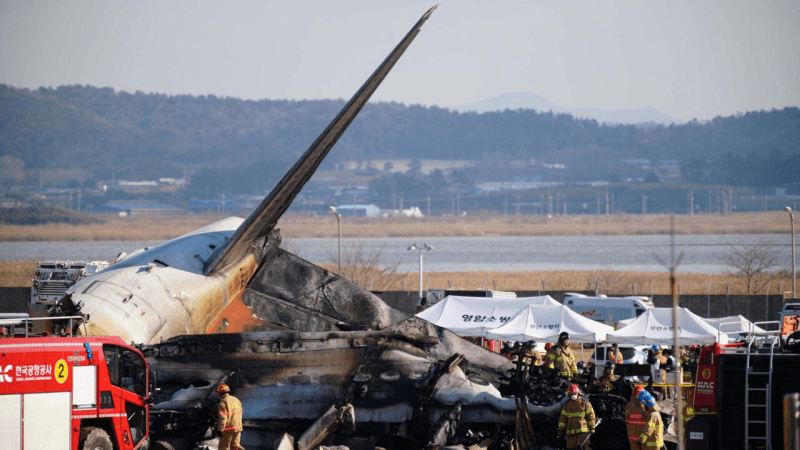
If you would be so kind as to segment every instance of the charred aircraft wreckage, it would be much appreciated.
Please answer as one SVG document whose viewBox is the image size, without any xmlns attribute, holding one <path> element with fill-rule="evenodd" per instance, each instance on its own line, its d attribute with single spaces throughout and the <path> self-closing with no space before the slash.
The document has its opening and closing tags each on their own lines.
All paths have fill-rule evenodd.
<svg viewBox="0 0 800 450">
<path fill-rule="evenodd" d="M 249 449 L 297 448 L 304 450 L 324 445 L 344 445 L 354 449 L 414 449 L 455 444 L 492 444 L 493 448 L 532 448 L 558 447 L 554 432 L 568 384 L 536 368 L 528 368 L 463 339 L 450 332 L 391 307 L 371 293 L 280 248 L 281 239 L 275 224 L 420 30 L 435 8 L 428 10 L 264 200 L 246 219 L 228 218 L 161 245 L 124 256 L 105 270 L 82 280 L 70 288 L 58 306 L 62 313 L 81 314 L 88 319 L 87 334 L 116 335 L 140 345 L 150 364 L 157 387 L 151 415 L 151 444 L 161 448 L 205 448 L 200 443 L 209 438 L 216 397 L 214 387 L 226 382 L 244 405 L 242 445 Z M 238 334 L 210 334 L 226 305 L 241 299 L 265 324 L 262 331 Z M 597 413 L 609 410 L 608 420 L 597 428 L 606 448 L 628 448 L 620 411 L 627 397 L 608 399 Z"/>
</svg>

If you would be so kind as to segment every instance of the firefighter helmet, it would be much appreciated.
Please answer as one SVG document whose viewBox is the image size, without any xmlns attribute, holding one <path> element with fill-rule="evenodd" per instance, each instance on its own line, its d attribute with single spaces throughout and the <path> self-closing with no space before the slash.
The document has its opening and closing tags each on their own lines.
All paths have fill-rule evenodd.
<svg viewBox="0 0 800 450">
<path fill-rule="evenodd" d="M 559 334 L 559 342 L 570 339 L 570 336 L 568 332 L 564 331 Z"/>
<path fill-rule="evenodd" d="M 225 393 L 230 392 L 230 391 L 229 387 L 225 384 L 223 383 L 218 386 L 217 389 L 216 388 L 218 394 L 222 394 Z"/>
<path fill-rule="evenodd" d="M 545 344 L 545 350 L 548 351 L 551 349 L 552 345 L 552 344 L 548 342 L 548 343 Z"/>
<path fill-rule="evenodd" d="M 586 363 L 583 361 L 579 361 L 577 364 L 577 368 L 581 371 L 583 371 L 586 367 Z"/>
<path fill-rule="evenodd" d="M 648 391 L 644 390 L 638 394 L 637 397 L 640 401 L 642 403 L 646 406 L 650 408 L 654 408 L 656 405 L 656 400 Z"/>
<path fill-rule="evenodd" d="M 579 387 L 575 384 L 571 384 L 569 388 L 568 389 L 568 395 L 577 395 L 581 392 L 580 391 Z"/>
<path fill-rule="evenodd" d="M 638 397 L 638 396 L 644 389 L 644 387 L 639 385 L 637 385 L 633 390 L 633 394 Z"/>
<path fill-rule="evenodd" d="M 607 361 L 604 366 L 606 368 L 615 369 L 615 363 L 611 361 Z"/>
</svg>

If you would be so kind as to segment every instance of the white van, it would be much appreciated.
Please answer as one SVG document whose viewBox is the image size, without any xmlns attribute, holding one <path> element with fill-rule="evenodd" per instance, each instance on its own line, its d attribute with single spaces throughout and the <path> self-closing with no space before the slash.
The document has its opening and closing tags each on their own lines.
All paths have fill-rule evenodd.
<svg viewBox="0 0 800 450">
<path fill-rule="evenodd" d="M 639 316 L 649 308 L 653 308 L 654 304 L 650 298 L 643 296 L 629 296 L 618 298 L 607 297 L 603 295 L 592 297 L 581 294 L 570 293 L 563 299 L 563 304 L 580 315 L 616 327 L 618 322 L 622 320 L 635 318 Z"/>
</svg>

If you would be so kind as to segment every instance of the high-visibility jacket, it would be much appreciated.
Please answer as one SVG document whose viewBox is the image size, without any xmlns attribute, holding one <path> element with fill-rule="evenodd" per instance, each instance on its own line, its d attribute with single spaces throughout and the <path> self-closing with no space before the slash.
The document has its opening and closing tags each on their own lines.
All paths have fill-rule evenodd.
<svg viewBox="0 0 800 450">
<path fill-rule="evenodd" d="M 687 405 L 683 407 L 683 412 L 681 415 L 681 419 L 685 422 L 694 417 L 694 410 L 693 406 L 689 405 Z"/>
<path fill-rule="evenodd" d="M 613 375 L 608 376 L 604 373 L 599 380 L 595 380 L 594 385 L 600 386 L 602 392 L 608 392 L 612 391 L 614 387 L 613 384 L 615 382 L 619 379 L 619 376 Z"/>
<path fill-rule="evenodd" d="M 645 427 L 644 417 L 645 411 L 637 397 L 633 396 L 626 406 L 624 415 L 629 438 L 632 444 L 633 443 L 638 441 Z"/>
<path fill-rule="evenodd" d="M 639 438 L 639 441 L 642 445 L 642 447 L 659 449 L 664 446 L 663 434 L 664 428 L 662 419 L 659 411 L 646 411 L 645 418 L 645 428 Z"/>
<path fill-rule="evenodd" d="M 524 357 L 524 361 L 526 364 L 538 366 L 542 365 L 543 359 L 540 353 L 535 349 L 530 349 Z"/>
<path fill-rule="evenodd" d="M 555 369 L 558 375 L 561 376 L 571 378 L 577 371 L 577 366 L 575 360 L 574 354 L 568 346 L 563 346 L 560 344 L 552 346 L 546 357 L 546 363 L 548 368 Z"/>
<path fill-rule="evenodd" d="M 685 365 L 689 364 L 690 359 L 683 348 L 680 354 L 680 363 L 682 371 L 682 383 L 692 383 L 692 376 L 691 372 L 688 367 L 684 368 Z"/>
<path fill-rule="evenodd" d="M 237 398 L 227 393 L 226 393 L 221 396 L 219 405 L 218 414 L 217 429 L 222 432 L 229 431 L 242 431 L 242 404 Z"/>
<path fill-rule="evenodd" d="M 595 414 L 591 403 L 580 397 L 576 400 L 570 400 L 563 406 L 559 420 L 558 431 L 559 435 L 565 434 L 568 436 L 577 434 L 593 432 L 595 427 Z"/>
</svg>

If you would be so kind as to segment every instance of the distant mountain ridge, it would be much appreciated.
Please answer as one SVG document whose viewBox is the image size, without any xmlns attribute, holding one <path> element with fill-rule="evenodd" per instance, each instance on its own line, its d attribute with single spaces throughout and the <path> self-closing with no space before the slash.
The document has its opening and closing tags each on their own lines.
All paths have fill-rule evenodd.
<svg viewBox="0 0 800 450">
<path fill-rule="evenodd" d="M 502 94 L 492 98 L 473 103 L 462 105 L 455 108 L 459 112 L 474 111 L 478 113 L 521 109 L 532 109 L 542 112 L 567 113 L 582 119 L 594 119 L 600 123 L 617 124 L 630 124 L 653 123 L 670 124 L 679 122 L 669 115 L 649 106 L 636 109 L 605 109 L 583 108 L 570 108 L 559 105 L 537 94 L 522 92 Z"/>
</svg>

